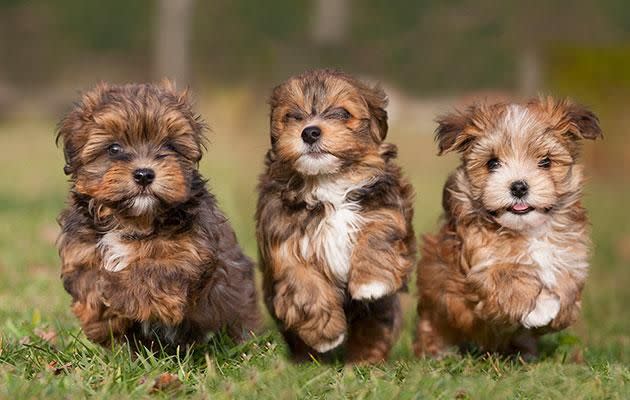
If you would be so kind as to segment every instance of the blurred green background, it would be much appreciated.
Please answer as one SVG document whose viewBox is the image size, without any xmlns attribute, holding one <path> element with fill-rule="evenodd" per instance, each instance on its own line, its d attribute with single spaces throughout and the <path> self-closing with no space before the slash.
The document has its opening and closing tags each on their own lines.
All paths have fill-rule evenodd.
<svg viewBox="0 0 630 400">
<path fill-rule="evenodd" d="M 480 99 L 520 99 L 540 93 L 571 97 L 593 109 L 600 117 L 606 139 L 585 145 L 583 155 L 589 178 L 584 197 L 593 223 L 594 251 L 591 276 L 585 291 L 583 319 L 566 334 L 550 341 L 570 349 L 530 367 L 473 359 L 464 367 L 453 360 L 440 364 L 415 361 L 411 354 L 414 296 L 404 296 L 407 324 L 391 365 L 350 376 L 342 369 L 290 370 L 295 378 L 269 387 L 298 395 L 356 397 L 377 393 L 385 382 L 430 382 L 409 392 L 451 399 L 463 387 L 473 395 L 500 393 L 528 397 L 542 389 L 534 382 L 551 378 L 544 386 L 548 397 L 570 393 L 576 398 L 623 397 L 628 393 L 630 349 L 630 212 L 630 5 L 626 0 L 558 1 L 319 0 L 254 2 L 242 0 L 106 0 L 0 0 L 0 375 L 8 385 L 0 385 L 0 397 L 36 397 L 46 392 L 63 398 L 73 386 L 76 395 L 116 393 L 123 396 L 147 393 L 117 386 L 116 370 L 125 362 L 117 359 L 100 371 L 102 382 L 91 379 L 97 372 L 87 368 L 63 379 L 39 374 L 51 357 L 66 357 L 72 349 L 85 357 L 111 357 L 97 348 L 77 350 L 59 337 L 55 346 L 43 342 L 41 352 L 23 339 L 37 342 L 40 329 L 54 329 L 62 335 L 78 335 L 78 327 L 69 310 L 69 298 L 58 279 L 59 263 L 54 244 L 58 229 L 55 220 L 68 190 L 61 153 L 54 145 L 55 124 L 83 90 L 102 80 L 111 82 L 152 81 L 168 77 L 193 90 L 197 109 L 210 124 L 210 147 L 200 167 L 233 224 L 246 253 L 255 258 L 254 223 L 255 185 L 268 144 L 268 96 L 271 88 L 293 74 L 319 67 L 338 67 L 368 81 L 382 83 L 390 97 L 390 141 L 400 146 L 400 162 L 417 190 L 415 227 L 418 234 L 435 228 L 440 212 L 441 187 L 449 171 L 458 163 L 455 155 L 438 159 L 432 137 L 435 115 Z M 260 364 L 244 365 L 255 370 L 282 360 L 283 350 L 258 355 Z M 218 389 L 195 374 L 179 376 L 188 387 Z M 133 373 L 152 375 L 158 368 L 180 368 L 168 361 L 158 367 L 134 366 Z M 241 390 L 248 377 L 229 374 L 222 377 Z M 247 362 L 216 359 L 217 369 L 230 364 L 235 370 Z M 329 388 L 342 383 L 352 391 L 338 392 Z M 271 332 L 270 341 L 284 349 L 279 337 Z M 196 360 L 190 364 L 194 371 L 205 369 Z M 368 384 L 352 385 L 352 378 Z M 312 382 L 312 374 L 325 377 Z M 519 384 L 528 389 L 514 392 Z M 39 385 L 26 383 L 35 378 Z"/>
</svg>

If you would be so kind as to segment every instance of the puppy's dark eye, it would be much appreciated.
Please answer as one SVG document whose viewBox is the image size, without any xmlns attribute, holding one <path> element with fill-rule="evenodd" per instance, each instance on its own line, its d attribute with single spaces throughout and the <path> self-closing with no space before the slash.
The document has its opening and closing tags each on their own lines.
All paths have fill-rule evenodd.
<svg viewBox="0 0 630 400">
<path fill-rule="evenodd" d="M 545 157 L 538 162 L 538 167 L 545 169 L 549 169 L 551 165 L 551 161 L 549 157 Z"/>
<path fill-rule="evenodd" d="M 501 165 L 501 163 L 499 159 L 497 158 L 493 158 L 489 160 L 486 165 L 489 171 L 493 171 L 498 169 Z"/>
<path fill-rule="evenodd" d="M 107 149 L 108 154 L 113 157 L 121 155 L 123 153 L 123 149 L 122 146 L 116 143 L 112 143 L 114 144 L 109 145 Z"/>
<path fill-rule="evenodd" d="M 162 159 L 170 155 L 172 155 L 172 153 L 177 153 L 177 150 L 175 146 L 171 143 L 165 143 L 160 147 L 160 151 L 158 155 L 155 157 L 158 159 Z"/>
<path fill-rule="evenodd" d="M 331 110 L 329 114 L 328 115 L 330 118 L 342 120 L 347 120 L 351 118 L 353 116 L 344 108 L 336 108 L 332 110 Z"/>
<path fill-rule="evenodd" d="M 171 143 L 166 143 L 161 146 L 161 150 L 171 152 L 176 152 L 177 150 L 175 146 Z"/>
<path fill-rule="evenodd" d="M 303 116 L 301 114 L 294 112 L 289 112 L 284 116 L 285 121 L 293 120 L 297 121 L 301 121 L 303 120 Z"/>
</svg>

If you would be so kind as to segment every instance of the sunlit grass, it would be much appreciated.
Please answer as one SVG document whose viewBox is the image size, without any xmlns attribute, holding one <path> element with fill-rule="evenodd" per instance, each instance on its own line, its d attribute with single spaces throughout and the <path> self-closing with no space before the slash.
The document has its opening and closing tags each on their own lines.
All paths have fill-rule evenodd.
<svg viewBox="0 0 630 400">
<path fill-rule="evenodd" d="M 172 356 L 145 354 L 133 356 L 125 346 L 105 350 L 86 342 L 69 310 L 69 296 L 64 292 L 58 277 L 59 265 L 54 243 L 57 230 L 55 219 L 64 202 L 68 185 L 62 171 L 62 152 L 54 146 L 54 121 L 31 121 L 0 124 L 0 350 L 0 398 L 75 398 L 80 397 L 115 398 L 178 395 L 220 398 L 398 398 L 629 398 L 630 362 L 630 267 L 630 216 L 626 209 L 630 201 L 630 187 L 595 176 L 587 186 L 585 202 L 591 214 L 595 247 L 592 271 L 585 292 L 583 319 L 567 333 L 547 338 L 543 360 L 530 364 L 493 357 L 465 355 L 438 361 L 416 360 L 411 352 L 415 299 L 405 294 L 406 327 L 389 363 L 373 367 L 346 367 L 340 364 L 295 366 L 285 361 L 285 346 L 270 322 L 268 332 L 236 348 L 221 335 L 191 353 Z M 236 94 L 226 100 L 200 104 L 213 129 L 209 150 L 200 166 L 230 219 L 247 254 L 256 257 L 253 217 L 256 198 L 255 184 L 268 143 L 265 109 L 247 114 L 238 109 L 250 109 L 252 100 Z M 390 140 L 400 145 L 400 162 L 417 190 L 415 224 L 417 234 L 435 228 L 439 214 L 442 184 L 457 157 L 436 158 L 430 124 L 418 127 L 391 126 Z M 173 373 L 182 384 L 154 392 L 155 379 L 164 373 Z M 48 331 L 56 332 L 56 339 L 47 342 L 39 336 Z"/>
</svg>

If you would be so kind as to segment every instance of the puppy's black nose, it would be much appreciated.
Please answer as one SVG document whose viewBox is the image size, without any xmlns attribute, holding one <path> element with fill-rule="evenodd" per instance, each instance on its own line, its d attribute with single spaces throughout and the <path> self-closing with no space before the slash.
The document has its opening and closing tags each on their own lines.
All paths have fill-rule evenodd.
<svg viewBox="0 0 630 400">
<path fill-rule="evenodd" d="M 525 181 L 521 180 L 517 181 L 516 181 L 511 184 L 510 189 L 511 194 L 515 197 L 520 198 L 524 197 L 528 192 L 528 185 Z"/>
<path fill-rule="evenodd" d="M 312 144 L 319 140 L 321 136 L 321 130 L 319 127 L 315 126 L 307 126 L 302 132 L 301 136 L 303 141 L 308 144 Z"/>
<path fill-rule="evenodd" d="M 134 181 L 143 186 L 147 186 L 153 182 L 155 178 L 155 173 L 152 169 L 145 168 L 136 169 L 133 173 Z"/>
</svg>

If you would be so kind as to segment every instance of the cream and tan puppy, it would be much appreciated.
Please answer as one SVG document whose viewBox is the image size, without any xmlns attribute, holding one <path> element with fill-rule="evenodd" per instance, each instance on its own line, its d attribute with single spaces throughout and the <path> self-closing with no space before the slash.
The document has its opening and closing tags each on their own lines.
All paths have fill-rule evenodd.
<svg viewBox="0 0 630 400">
<path fill-rule="evenodd" d="M 578 158 L 581 139 L 595 139 L 602 136 L 597 117 L 592 112 L 570 102 L 546 98 L 518 104 L 475 105 L 465 111 L 441 117 L 436 133 L 440 154 L 458 150 L 462 155 L 462 163 L 449 178 L 444 189 L 442 226 L 438 234 L 425 235 L 418 277 L 420 318 L 418 323 L 415 350 L 418 355 L 438 356 L 451 347 L 473 343 L 485 350 L 536 354 L 536 337 L 545 332 L 564 329 L 575 321 L 579 313 L 581 293 L 587 273 L 590 242 L 586 212 L 581 203 L 583 180 L 582 168 Z"/>
</svg>

